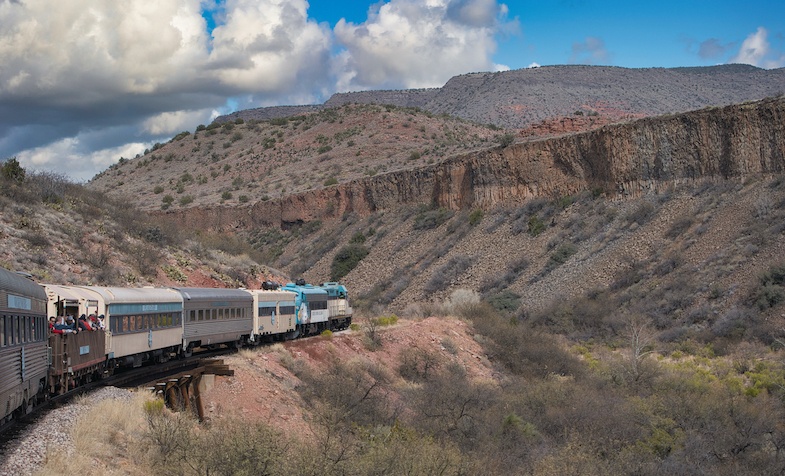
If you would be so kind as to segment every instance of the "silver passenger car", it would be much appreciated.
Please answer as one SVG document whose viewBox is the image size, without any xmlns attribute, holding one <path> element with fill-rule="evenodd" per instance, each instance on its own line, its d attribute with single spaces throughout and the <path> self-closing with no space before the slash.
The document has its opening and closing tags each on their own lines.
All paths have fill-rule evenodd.
<svg viewBox="0 0 785 476">
<path fill-rule="evenodd" d="M 30 411 L 39 395 L 46 386 L 47 372 L 49 365 L 48 350 L 48 327 L 46 315 L 46 295 L 43 288 L 28 278 L 0 268 L 0 421 L 4 421 L 12 417 L 14 413 Z"/>
<path fill-rule="evenodd" d="M 222 344 L 232 345 L 238 348 L 250 340 L 253 329 L 253 297 L 248 291 L 237 289 L 185 288 L 174 288 L 182 295 L 183 311 L 183 347 L 185 355 L 189 355 L 192 350 L 197 347 L 212 347 Z"/>
</svg>

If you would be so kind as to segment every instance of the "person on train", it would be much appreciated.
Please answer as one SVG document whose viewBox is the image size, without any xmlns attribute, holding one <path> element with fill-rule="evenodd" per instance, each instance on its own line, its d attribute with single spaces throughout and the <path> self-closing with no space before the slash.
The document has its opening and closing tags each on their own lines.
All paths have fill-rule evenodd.
<svg viewBox="0 0 785 476">
<path fill-rule="evenodd" d="M 62 334 L 64 333 L 63 329 L 57 328 L 55 328 L 56 320 L 55 316 L 50 316 L 49 319 L 49 331 L 52 333 L 58 334 Z"/>
<path fill-rule="evenodd" d="M 59 330 L 64 334 L 73 333 L 77 332 L 73 325 L 67 323 L 64 316 L 59 316 L 54 326 L 54 330 Z M 68 319 L 73 323 L 73 320 L 69 315 Z"/>
<path fill-rule="evenodd" d="M 80 331 L 84 330 L 85 331 L 92 331 L 93 329 L 89 322 L 87 318 L 88 317 L 83 314 L 79 317 L 78 323 L 78 327 Z"/>
</svg>

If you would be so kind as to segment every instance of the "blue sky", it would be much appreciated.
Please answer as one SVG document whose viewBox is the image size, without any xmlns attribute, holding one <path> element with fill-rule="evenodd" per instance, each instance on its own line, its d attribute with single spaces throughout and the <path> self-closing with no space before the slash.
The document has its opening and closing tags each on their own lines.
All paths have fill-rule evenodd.
<svg viewBox="0 0 785 476">
<path fill-rule="evenodd" d="M 785 67 L 785 2 L 759 1 L 738 2 L 693 0 L 652 2 L 577 0 L 552 1 L 452 0 L 321 1 L 291 0 L 126 0 L 117 3 L 98 0 L 0 0 L 0 160 L 15 155 L 26 168 L 64 174 L 78 181 L 86 180 L 123 157 L 130 158 L 157 143 L 233 110 L 272 105 L 321 103 L 335 92 L 441 86 L 453 75 L 477 71 L 499 71 L 539 65 L 588 64 L 639 67 L 705 66 L 739 61 L 768 69 Z"/>
</svg>

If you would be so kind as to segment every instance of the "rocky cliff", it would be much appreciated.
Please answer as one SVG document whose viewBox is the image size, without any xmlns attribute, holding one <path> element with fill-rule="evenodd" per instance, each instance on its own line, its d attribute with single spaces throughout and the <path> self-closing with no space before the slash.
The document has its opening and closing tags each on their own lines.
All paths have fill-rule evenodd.
<svg viewBox="0 0 785 476">
<path fill-rule="evenodd" d="M 539 196 L 556 197 L 586 190 L 601 191 L 611 197 L 636 195 L 680 182 L 782 172 L 785 167 L 785 96 L 745 104 L 706 109 L 682 114 L 642 119 L 626 123 L 611 125 L 589 132 L 530 142 L 524 142 L 453 157 L 431 166 L 370 177 L 335 186 L 257 203 L 247 207 L 215 207 L 167 212 L 170 218 L 185 223 L 223 230 L 273 226 L 286 227 L 297 223 L 338 218 L 350 212 L 360 215 L 411 204 L 430 204 L 451 209 L 488 208 L 504 202 L 518 202 Z"/>
</svg>

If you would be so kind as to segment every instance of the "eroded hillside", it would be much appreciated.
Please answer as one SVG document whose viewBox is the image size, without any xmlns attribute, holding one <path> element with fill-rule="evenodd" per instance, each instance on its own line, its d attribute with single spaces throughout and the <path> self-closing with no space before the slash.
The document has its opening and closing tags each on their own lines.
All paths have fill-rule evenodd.
<svg viewBox="0 0 785 476">
<path fill-rule="evenodd" d="M 506 132 L 494 127 L 483 126 L 448 117 L 437 117 L 415 109 L 375 105 L 349 105 L 267 122 L 252 120 L 200 126 L 193 134 L 184 131 L 166 144 L 160 144 L 135 159 L 121 161 L 93 179 L 91 185 L 115 197 L 126 197 L 145 210 L 174 210 L 209 206 L 244 207 L 258 202 L 263 208 L 281 198 L 309 190 L 323 189 L 332 185 L 433 164 L 459 152 L 486 148 L 499 142 Z"/>
</svg>

